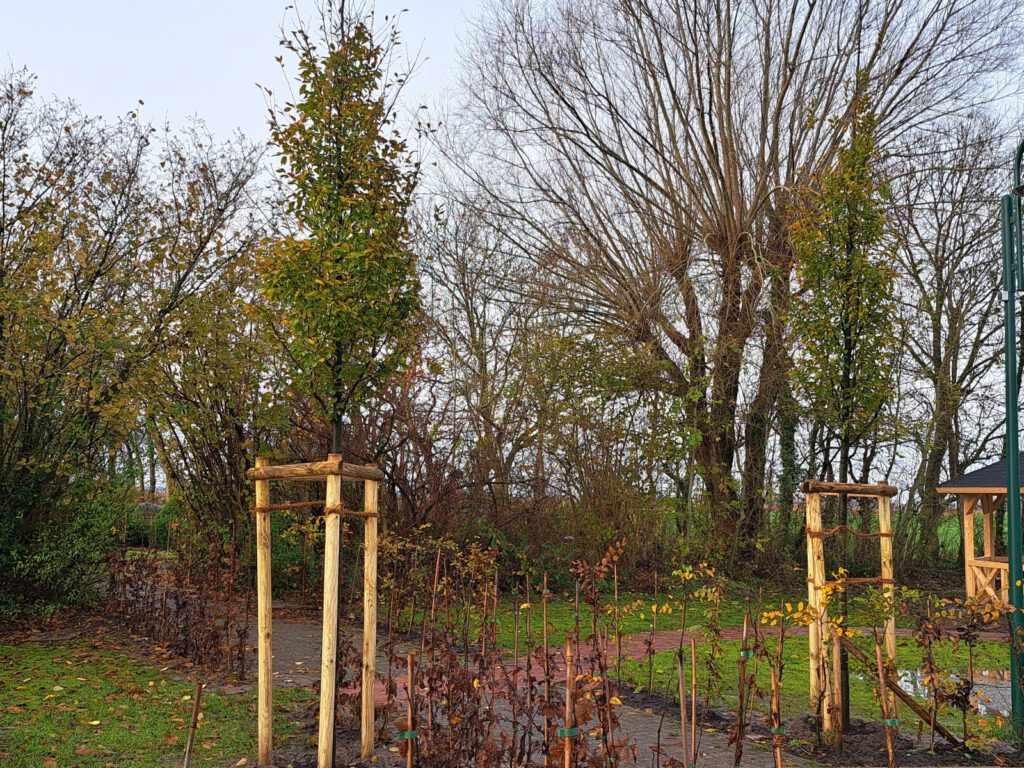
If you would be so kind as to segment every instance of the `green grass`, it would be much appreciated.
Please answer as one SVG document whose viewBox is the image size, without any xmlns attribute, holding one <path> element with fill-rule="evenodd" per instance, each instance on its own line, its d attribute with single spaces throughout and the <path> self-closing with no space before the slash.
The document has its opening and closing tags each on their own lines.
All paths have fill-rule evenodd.
<svg viewBox="0 0 1024 768">
<path fill-rule="evenodd" d="M 619 611 L 621 631 L 625 635 L 650 632 L 651 627 L 651 607 L 655 602 L 654 595 L 645 593 L 624 592 L 619 595 Z M 564 644 L 567 632 L 574 631 L 576 622 L 573 593 L 552 593 L 548 599 L 549 644 L 555 645 Z M 518 601 L 507 596 L 499 602 L 498 629 L 498 643 L 501 648 L 510 649 L 514 646 L 516 608 L 523 605 L 522 597 Z M 720 608 L 720 622 L 723 627 L 742 627 L 748 604 L 745 597 L 730 595 L 728 587 Z M 656 601 L 660 605 L 670 604 L 673 612 L 657 615 L 658 630 L 674 630 L 680 627 L 681 602 L 676 596 L 661 594 Z M 535 640 L 540 636 L 542 603 L 537 595 L 528 609 L 521 609 L 519 618 L 521 645 L 526 637 L 526 619 L 529 611 L 532 635 Z M 783 600 L 795 603 L 807 599 L 806 593 L 766 591 L 761 596 L 762 611 L 777 608 Z M 614 632 L 613 595 L 602 595 L 601 614 L 602 627 Z M 849 609 L 848 626 L 869 626 L 864 607 L 856 600 L 852 600 Z M 690 600 L 687 607 L 687 628 L 703 625 L 705 606 Z M 593 609 L 581 600 L 579 615 L 580 633 L 585 637 L 591 634 Z M 756 621 L 757 597 L 750 600 L 751 618 Z M 474 611 L 473 635 L 479 632 L 479 611 Z M 909 626 L 902 617 L 897 617 L 897 626 Z"/>
<path fill-rule="evenodd" d="M 622 591 L 619 596 L 619 622 L 623 635 L 649 632 L 651 628 L 651 605 L 671 605 L 672 612 L 657 615 L 657 629 L 677 629 L 680 625 L 681 600 L 671 593 L 661 593 L 655 601 L 654 594 Z M 576 616 L 574 596 L 573 592 L 553 593 L 549 597 L 548 608 L 549 644 L 564 644 L 566 633 L 575 630 Z M 509 650 L 514 646 L 515 616 L 517 607 L 524 604 L 523 598 L 516 599 L 506 596 L 499 603 L 498 628 L 498 645 Z M 729 596 L 722 600 L 720 621 L 724 627 L 741 627 L 747 606 L 746 598 L 741 596 Z M 520 628 L 521 644 L 526 635 L 526 613 L 530 613 L 532 633 L 535 640 L 540 636 L 542 602 L 539 595 L 534 595 L 530 608 L 520 610 Z M 602 627 L 608 629 L 614 628 L 614 598 L 612 594 L 602 594 L 600 607 Z M 593 609 L 581 599 L 579 613 L 580 632 L 583 637 L 592 633 Z M 704 607 L 690 600 L 687 607 L 687 627 L 702 624 Z M 807 597 L 793 597 L 778 591 L 765 592 L 762 599 L 764 609 L 777 606 L 782 599 L 799 600 Z M 476 623 L 473 632 L 479 632 L 479 614 L 474 612 Z M 751 614 L 755 611 L 757 601 L 755 597 L 750 604 Z M 748 588 L 747 592 L 757 594 Z"/>
<path fill-rule="evenodd" d="M 782 692 L 782 711 L 784 719 L 801 717 L 808 712 L 808 683 L 809 675 L 807 638 L 803 637 L 787 638 L 784 648 L 784 668 Z M 880 708 L 873 692 L 872 678 L 855 660 L 851 660 L 851 717 L 867 720 L 881 720 Z M 736 706 L 738 671 L 737 661 L 740 642 L 724 640 L 718 665 L 722 678 L 715 693 L 715 700 L 729 708 Z M 653 654 L 654 691 L 665 693 L 677 700 L 678 669 L 675 651 Z M 976 649 L 975 660 L 977 668 L 1005 668 L 1008 662 L 1006 644 L 994 641 L 980 641 Z M 642 689 L 647 689 L 649 678 L 649 663 L 645 660 L 624 660 L 622 667 L 622 679 Z M 910 638 L 899 638 L 897 650 L 898 668 L 903 669 L 918 669 L 922 662 L 922 651 Z M 936 661 L 940 667 L 949 670 L 958 670 L 965 665 L 966 650 L 955 651 L 949 642 L 936 647 Z M 697 645 L 699 696 L 708 690 L 710 649 L 705 645 Z M 955 733 L 961 734 L 960 712 L 945 708 L 940 713 L 940 720 Z M 756 663 L 757 685 L 766 695 L 770 689 L 769 669 L 763 660 Z M 993 716 L 986 719 L 990 737 L 1009 738 L 1011 734 L 1007 723 L 996 727 Z M 916 733 L 917 717 L 904 707 L 901 711 L 903 728 Z M 865 636 L 854 640 L 871 658 L 875 657 L 873 641 Z M 765 697 L 756 703 L 755 708 L 763 712 L 768 711 L 768 701 Z M 979 717 L 971 716 L 972 731 L 977 731 Z M 774 641 L 768 641 L 774 649 Z"/>
<path fill-rule="evenodd" d="M 75 767 L 84 768 L 130 765 L 136 768 L 164 768 L 180 764 L 184 752 L 192 705 L 193 685 L 115 651 L 99 650 L 79 641 L 67 646 L 51 646 L 28 642 L 15 645 L 0 645 L 0 763 L 7 768 Z M 229 766 L 244 758 L 255 764 L 255 694 L 205 691 L 202 700 L 202 717 L 195 744 L 193 764 Z M 275 738 L 278 744 L 293 738 L 299 729 L 294 712 L 312 696 L 307 691 L 276 690 Z"/>
</svg>

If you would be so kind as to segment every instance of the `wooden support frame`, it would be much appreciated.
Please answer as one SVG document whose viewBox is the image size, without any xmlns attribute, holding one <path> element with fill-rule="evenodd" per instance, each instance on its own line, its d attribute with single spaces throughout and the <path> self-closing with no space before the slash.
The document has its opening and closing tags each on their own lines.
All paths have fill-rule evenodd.
<svg viewBox="0 0 1024 768">
<path fill-rule="evenodd" d="M 356 465 L 344 463 L 338 454 L 330 454 L 326 461 L 272 466 L 266 457 L 257 458 L 255 467 L 247 471 L 246 477 L 254 482 L 257 549 L 258 673 L 258 765 L 273 766 L 271 559 L 271 538 L 270 515 L 272 510 L 321 506 L 320 502 L 271 503 L 270 481 L 326 481 L 326 495 L 323 503 L 325 524 L 324 591 L 321 666 L 321 689 L 318 740 L 318 768 L 331 768 L 334 749 L 335 689 L 337 655 L 338 597 L 338 576 L 340 565 L 341 516 L 364 519 L 363 628 L 361 714 L 361 758 L 369 759 L 374 748 L 376 653 L 378 515 L 379 484 L 385 477 L 376 465 Z M 347 510 L 342 506 L 341 487 L 342 482 L 362 482 L 364 490 L 363 510 Z"/>
<path fill-rule="evenodd" d="M 820 498 L 824 495 L 841 495 L 877 499 L 878 533 L 859 533 L 861 537 L 878 538 L 880 554 L 880 577 L 858 580 L 862 583 L 875 583 L 881 585 L 884 593 L 891 597 L 894 591 L 893 533 L 891 511 L 891 500 L 898 492 L 897 488 L 886 483 L 875 485 L 847 484 L 809 480 L 804 483 L 807 564 L 808 604 L 815 618 L 809 626 L 809 694 L 811 713 L 821 716 L 826 705 L 838 701 L 838 685 L 830 671 L 830 655 L 827 649 L 829 641 L 835 643 L 829 632 L 827 607 L 824 603 L 824 591 L 828 583 L 825 575 L 824 540 L 827 536 L 850 534 L 843 528 L 823 529 Z M 887 617 L 884 628 L 884 640 L 887 658 L 894 665 L 896 660 L 896 638 L 895 615 Z M 839 718 L 822 716 L 823 731 L 833 731 L 833 723 Z M 890 695 L 890 712 L 896 713 L 896 699 Z"/>
</svg>

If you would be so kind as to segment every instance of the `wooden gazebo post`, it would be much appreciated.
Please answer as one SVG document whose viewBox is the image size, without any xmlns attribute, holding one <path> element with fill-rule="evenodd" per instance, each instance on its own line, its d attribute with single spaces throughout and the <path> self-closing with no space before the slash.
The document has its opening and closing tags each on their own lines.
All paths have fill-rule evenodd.
<svg viewBox="0 0 1024 768">
<path fill-rule="evenodd" d="M 986 597 L 1008 606 L 1010 597 L 1010 569 L 1008 556 L 996 554 L 997 542 L 1002 533 L 995 526 L 995 513 L 1007 501 L 1006 460 L 1001 460 L 947 481 L 935 489 L 938 493 L 951 494 L 957 498 L 963 531 L 964 577 L 965 592 L 968 597 Z M 983 519 L 981 554 L 976 552 L 975 520 L 980 513 Z"/>
</svg>

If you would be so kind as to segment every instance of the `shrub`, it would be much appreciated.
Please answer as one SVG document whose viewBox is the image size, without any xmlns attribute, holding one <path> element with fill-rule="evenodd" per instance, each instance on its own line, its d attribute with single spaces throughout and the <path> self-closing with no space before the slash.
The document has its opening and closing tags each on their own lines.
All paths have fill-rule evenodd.
<svg viewBox="0 0 1024 768">
<path fill-rule="evenodd" d="M 113 484 L 90 486 L 80 481 L 68 497 L 82 500 L 73 506 L 69 503 L 44 519 L 34 530 L 20 532 L 19 536 L 8 540 L 9 556 L 4 561 L 4 573 L 0 573 L 0 611 L 7 615 L 46 612 L 65 605 L 77 605 L 94 602 L 106 586 L 106 561 L 108 549 L 117 542 L 119 528 L 135 509 L 134 490 L 130 485 Z"/>
</svg>

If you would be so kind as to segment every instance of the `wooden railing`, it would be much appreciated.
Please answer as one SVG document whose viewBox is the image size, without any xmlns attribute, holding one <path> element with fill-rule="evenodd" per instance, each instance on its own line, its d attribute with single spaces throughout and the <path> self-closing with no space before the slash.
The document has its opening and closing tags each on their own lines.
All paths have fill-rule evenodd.
<svg viewBox="0 0 1024 768">
<path fill-rule="evenodd" d="M 980 596 L 986 594 L 995 600 L 999 600 L 1006 604 L 1009 604 L 1009 595 L 1008 560 L 1006 556 L 983 556 L 971 559 L 967 561 L 968 587 L 968 596 Z"/>
</svg>

